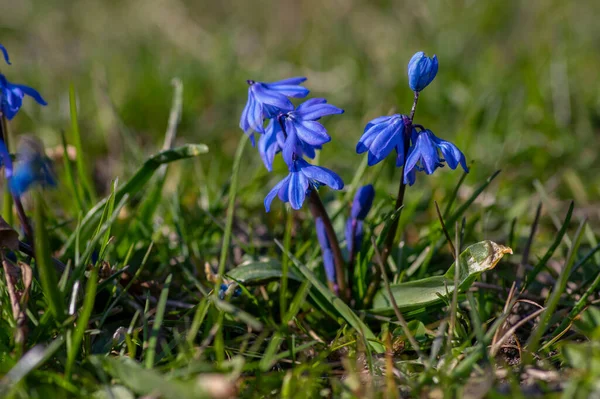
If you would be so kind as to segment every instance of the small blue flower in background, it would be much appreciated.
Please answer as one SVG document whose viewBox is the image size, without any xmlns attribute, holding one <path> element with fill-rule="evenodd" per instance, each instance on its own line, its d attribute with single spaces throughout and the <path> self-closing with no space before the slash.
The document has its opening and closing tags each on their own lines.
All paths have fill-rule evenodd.
<svg viewBox="0 0 600 399">
<path fill-rule="evenodd" d="M 42 144 L 36 139 L 30 136 L 26 136 L 22 138 L 18 148 L 16 165 L 12 171 L 12 175 L 6 174 L 11 192 L 17 196 L 21 196 L 34 185 L 38 184 L 45 187 L 56 185 L 53 169 L 49 159 L 45 156 Z"/>
<path fill-rule="evenodd" d="M 466 162 L 465 156 L 453 143 L 437 138 L 431 130 L 427 129 L 416 134 L 413 145 L 410 149 L 408 154 L 404 171 L 404 181 L 410 185 L 414 184 L 416 176 L 416 171 L 423 171 L 430 176 L 438 167 L 443 167 L 445 161 L 453 171 L 460 164 L 465 171 L 469 172 Z M 443 158 L 439 157 L 439 152 L 443 154 Z"/>
<path fill-rule="evenodd" d="M 9 59 L 9 55 L 7 50 L 1 43 L 0 46 L 0 50 L 3 54 L 3 56 L 7 64 L 11 65 L 11 63 Z"/>
<path fill-rule="evenodd" d="M 225 299 L 226 294 L 231 285 L 236 283 L 227 283 L 229 284 L 222 283 L 220 287 L 218 295 L 221 300 Z M 240 296 L 242 292 L 241 288 L 237 287 L 234 292 L 233 291 L 232 297 L 238 297 Z"/>
<path fill-rule="evenodd" d="M 380 162 L 389 155 L 389 153 L 395 148 L 397 153 L 397 165 L 400 166 L 404 163 L 404 151 L 405 133 L 407 125 L 410 125 L 410 121 L 406 115 L 398 114 L 379 117 L 370 121 L 366 126 L 363 134 L 356 147 L 356 152 L 360 154 L 368 151 L 368 165 L 372 166 Z"/>
<path fill-rule="evenodd" d="M 357 192 L 354 198 L 350 217 L 347 221 L 345 230 L 346 244 L 349 251 L 356 253 L 360 250 L 360 246 L 363 240 L 364 230 L 363 222 L 371 208 L 374 200 L 375 192 L 373 185 L 369 184 L 360 188 Z"/>
<path fill-rule="evenodd" d="M 7 81 L 4 75 L 0 74 L 0 108 L 2 112 L 6 117 L 9 120 L 13 119 L 21 107 L 24 96 L 27 95 L 31 97 L 41 105 L 45 106 L 47 103 L 35 89 L 24 85 L 13 84 Z"/>
<path fill-rule="evenodd" d="M 438 60 L 435 55 L 431 58 L 427 57 L 424 52 L 416 52 L 408 63 L 408 73 L 409 85 L 412 90 L 419 93 L 433 81 L 438 71 Z"/>
<path fill-rule="evenodd" d="M 283 203 L 290 202 L 293 209 L 297 210 L 301 208 L 306 197 L 306 194 L 322 185 L 326 185 L 335 190 L 339 190 L 343 188 L 344 184 L 340 177 L 333 172 L 323 167 L 312 165 L 302 159 L 295 159 L 289 169 L 290 173 L 281 181 L 275 185 L 265 198 L 264 203 L 266 211 L 269 212 L 271 204 L 276 195 Z"/>
<path fill-rule="evenodd" d="M 308 95 L 309 90 L 299 85 L 307 79 L 304 77 L 297 77 L 270 83 L 258 82 L 251 80 L 247 81 L 250 87 L 248 89 L 248 100 L 241 116 L 239 127 L 251 138 L 253 145 L 255 145 L 254 135 L 253 132 L 264 133 L 264 119 L 276 117 L 278 114 L 292 111 L 294 107 L 288 97 L 303 98 Z"/>
<path fill-rule="evenodd" d="M 317 236 L 322 252 L 324 267 L 327 280 L 332 283 L 335 283 L 336 278 L 333 253 L 327 236 L 324 224 L 322 218 L 315 219 Z"/>
</svg>

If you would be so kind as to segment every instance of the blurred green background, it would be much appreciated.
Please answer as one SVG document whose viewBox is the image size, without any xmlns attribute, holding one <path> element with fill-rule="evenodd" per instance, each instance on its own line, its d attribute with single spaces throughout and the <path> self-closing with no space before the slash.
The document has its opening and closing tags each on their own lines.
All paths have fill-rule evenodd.
<svg viewBox="0 0 600 399">
<path fill-rule="evenodd" d="M 600 120 L 600 25 L 595 21 L 600 14 L 600 1 L 409 1 L 201 1 L 155 0 L 119 1 L 1 0 L 0 41 L 9 49 L 13 65 L 2 69 L 11 81 L 32 85 L 42 93 L 50 105 L 42 108 L 27 99 L 23 112 L 11 124 L 12 133 L 36 132 L 50 148 L 59 144 L 61 131 L 69 132 L 68 84 L 74 83 L 78 94 L 80 123 L 86 149 L 100 188 L 105 189 L 114 176 L 129 177 L 147 154 L 157 151 L 162 144 L 172 98 L 171 78 L 179 77 L 184 85 L 184 111 L 177 142 L 207 143 L 211 152 L 199 160 L 207 189 L 217 193 L 227 182 L 235 149 L 242 134 L 238 127 L 239 116 L 246 100 L 246 79 L 270 81 L 297 75 L 307 76 L 311 96 L 324 96 L 347 113 L 324 120 L 333 140 L 323 151 L 318 162 L 337 171 L 349 183 L 362 158 L 353 151 L 368 119 L 392 112 L 408 112 L 413 98 L 406 80 L 406 65 L 412 54 L 420 50 L 439 56 L 440 70 L 436 80 L 423 92 L 415 120 L 433 130 L 438 136 L 454 141 L 473 163 L 462 196 L 497 169 L 504 170 L 488 192 L 488 203 L 501 204 L 508 217 L 531 213 L 536 200 L 533 182 L 537 179 L 558 199 L 576 198 L 580 211 L 597 220 L 597 210 L 589 206 L 600 198 L 598 151 Z M 286 170 L 280 161 L 274 175 L 267 175 L 256 152 L 247 150 L 242 171 L 242 189 L 254 189 L 245 199 L 249 207 L 262 208 L 262 197 Z M 415 190 L 442 201 L 461 176 L 446 169 L 427 179 L 420 175 Z M 365 182 L 378 175 L 378 191 L 394 195 L 400 173 L 389 163 L 369 169 Z M 191 196 L 200 194 L 202 186 L 197 178 L 184 186 Z M 193 165 L 185 163 L 177 166 L 180 175 Z M 417 201 L 423 195 L 412 195 L 408 201 Z"/>
</svg>

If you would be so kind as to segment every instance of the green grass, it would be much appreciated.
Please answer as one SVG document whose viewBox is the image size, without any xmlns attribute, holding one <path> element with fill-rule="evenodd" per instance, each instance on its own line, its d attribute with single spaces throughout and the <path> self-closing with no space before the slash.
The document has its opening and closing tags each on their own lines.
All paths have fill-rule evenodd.
<svg viewBox="0 0 600 399">
<path fill-rule="evenodd" d="M 42 139 L 55 163 L 59 187 L 26 195 L 23 202 L 34 227 L 35 251 L 19 254 L 0 271 L 0 396 L 14 398 L 77 397 L 125 398 L 136 397 L 436 397 L 593 397 L 600 394 L 599 218 L 600 182 L 597 171 L 600 121 L 600 30 L 595 22 L 600 6 L 594 2 L 521 1 L 323 2 L 176 2 L 35 1 L 4 6 L 0 18 L 0 42 L 10 50 L 12 65 L 0 68 L 13 81 L 36 87 L 50 104 L 41 108 L 27 98 L 19 115 L 9 124 L 12 150 L 22 134 L 31 133 Z M 317 162 L 338 172 L 347 184 L 343 192 L 319 191 L 340 238 L 355 189 L 370 182 L 375 185 L 376 197 L 356 266 L 353 303 L 345 304 L 328 290 L 312 219 L 307 209 L 294 213 L 275 200 L 271 213 L 264 213 L 263 196 L 287 171 L 279 158 L 270 175 L 237 126 L 246 97 L 246 79 L 271 80 L 298 75 L 308 76 L 307 87 L 346 111 L 323 121 L 333 139 L 320 154 Z M 371 168 L 353 151 L 367 121 L 379 115 L 409 111 L 412 100 L 405 74 L 407 61 L 416 50 L 439 55 L 440 73 L 421 96 L 415 120 L 464 150 L 472 171 L 465 176 L 445 168 L 409 187 L 400 220 L 401 244 L 392 251 L 372 305 L 364 305 L 369 284 L 379 267 L 371 238 L 381 245 L 392 220 L 400 173 L 391 159 Z M 438 203 L 457 252 L 487 239 L 513 248 L 495 268 L 465 276 L 462 262 L 458 268 L 441 229 L 434 202 Z M 407 288 L 434 284 L 444 296 L 412 297 Z M 19 230 L 18 218 L 5 194 L 2 216 Z M 221 281 L 236 282 L 222 299 L 214 293 Z M 406 322 L 401 323 L 390 301 L 387 284 Z M 11 294 L 20 294 L 20 313 L 12 311 Z"/>
</svg>

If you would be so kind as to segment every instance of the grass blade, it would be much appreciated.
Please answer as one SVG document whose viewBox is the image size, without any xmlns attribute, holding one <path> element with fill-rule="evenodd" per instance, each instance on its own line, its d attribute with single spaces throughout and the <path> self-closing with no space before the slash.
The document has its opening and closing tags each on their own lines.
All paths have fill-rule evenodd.
<svg viewBox="0 0 600 399">
<path fill-rule="evenodd" d="M 78 174 L 78 180 L 83 187 L 90 202 L 95 202 L 95 194 L 93 188 L 87 169 L 84 158 L 84 152 L 82 146 L 77 113 L 77 104 L 74 84 L 71 84 L 69 90 L 69 99 L 72 137 L 76 150 L 76 163 Z M 67 152 L 64 156 L 68 159 Z"/>
<path fill-rule="evenodd" d="M 166 279 L 164 286 L 161 292 L 157 306 L 153 325 L 150 337 L 149 336 L 148 347 L 145 354 L 145 367 L 149 369 L 153 368 L 158 338 L 162 324 L 165 312 L 169 291 L 170 286 L 172 279 L 172 275 L 169 275 Z"/>
<path fill-rule="evenodd" d="M 59 322 L 63 320 L 65 313 L 65 304 L 62 295 L 58 286 L 58 280 L 50 253 L 49 239 L 46 229 L 46 220 L 41 192 L 38 191 L 34 193 L 35 206 L 34 207 L 34 224 L 36 265 L 38 269 L 42 287 L 50 311 Z"/>
</svg>

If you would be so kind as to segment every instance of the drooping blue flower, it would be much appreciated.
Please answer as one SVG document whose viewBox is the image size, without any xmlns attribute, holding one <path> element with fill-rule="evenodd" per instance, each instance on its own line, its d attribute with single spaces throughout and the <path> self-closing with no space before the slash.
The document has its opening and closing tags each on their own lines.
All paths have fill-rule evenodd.
<svg viewBox="0 0 600 399">
<path fill-rule="evenodd" d="M 332 283 L 335 283 L 336 279 L 336 275 L 335 270 L 333 253 L 326 233 L 325 226 L 321 217 L 319 217 L 315 220 L 317 236 L 322 252 L 324 267 L 327 280 Z"/>
<path fill-rule="evenodd" d="M 344 110 L 327 103 L 327 100 L 323 98 L 315 98 L 306 101 L 298 106 L 294 111 L 287 112 L 284 116 L 285 120 L 285 129 L 288 137 L 295 136 L 301 142 L 300 144 L 303 148 L 307 145 L 311 147 L 316 148 L 330 141 L 331 139 L 323 125 L 317 121 L 324 116 L 344 113 Z"/>
<path fill-rule="evenodd" d="M 309 190 L 316 189 L 323 184 L 335 190 L 339 190 L 343 188 L 344 184 L 340 177 L 335 173 L 323 167 L 312 165 L 300 158 L 295 160 L 289 168 L 290 173 L 281 181 L 275 185 L 265 198 L 264 203 L 266 211 L 269 212 L 271 204 L 276 195 L 283 203 L 289 202 L 293 209 L 297 210 L 301 208 Z"/>
<path fill-rule="evenodd" d="M 420 92 L 432 82 L 438 71 L 438 60 L 435 54 L 432 58 L 427 57 L 424 52 L 420 51 L 420 52 L 415 53 L 409 62 L 408 67 L 408 75 L 409 85 L 412 90 L 416 92 Z"/>
<path fill-rule="evenodd" d="M 38 103 L 45 106 L 47 103 L 35 89 L 24 85 L 13 84 L 7 81 L 4 75 L 0 74 L 0 109 L 9 121 L 15 116 L 21 107 L 24 96 L 27 95 L 33 98 Z"/>
<path fill-rule="evenodd" d="M 380 162 L 388 156 L 394 148 L 397 153 L 397 165 L 400 166 L 404 163 L 405 132 L 410 124 L 410 119 L 405 115 L 399 114 L 395 114 L 390 116 L 384 116 L 373 119 L 366 126 L 363 134 L 356 147 L 356 153 L 361 154 L 368 151 L 368 165 L 372 166 Z"/>
<path fill-rule="evenodd" d="M 28 190 L 35 185 L 48 186 L 55 186 L 56 182 L 53 169 L 49 159 L 45 156 L 43 147 L 37 139 L 27 136 L 22 138 L 17 153 L 17 160 L 16 165 L 13 169 L 12 177 L 7 176 L 9 187 L 12 193 L 17 196 L 21 196 Z"/>
<path fill-rule="evenodd" d="M 350 218 L 347 220 L 345 233 L 347 248 L 355 253 L 359 251 L 362 241 L 364 233 L 363 222 L 371 208 L 374 199 L 375 193 L 373 185 L 369 184 L 360 188 L 355 195 L 352 206 Z"/>
<path fill-rule="evenodd" d="M 0 50 L 2 53 L 5 60 L 7 64 L 11 65 L 11 63 L 9 59 L 9 55 L 7 50 L 1 43 L 0 46 Z"/>
<path fill-rule="evenodd" d="M 430 176 L 438 167 L 443 167 L 445 161 L 453 171 L 460 164 L 467 173 L 469 170 L 466 164 L 466 160 L 464 155 L 454 144 L 436 137 L 431 130 L 427 129 L 416 134 L 413 145 L 409 150 L 404 171 L 404 182 L 410 185 L 414 184 L 416 176 L 416 171 L 423 171 Z M 444 156 L 440 158 L 439 152 Z"/>
<path fill-rule="evenodd" d="M 255 144 L 253 132 L 264 133 L 264 118 L 274 118 L 281 113 L 292 111 L 294 107 L 288 97 L 303 98 L 308 95 L 309 90 L 299 85 L 307 79 L 304 77 L 297 77 L 270 83 L 258 82 L 251 80 L 247 81 L 249 85 L 248 92 L 248 99 L 245 107 L 242 113 L 239 126 L 251 138 L 253 145 Z"/>
<path fill-rule="evenodd" d="M 265 129 L 265 133 L 259 139 L 258 145 L 259 153 L 268 171 L 271 172 L 274 158 L 277 153 L 281 152 L 286 142 L 286 138 L 284 133 L 281 128 L 281 125 L 278 119 L 271 119 Z M 315 150 L 323 148 L 319 145 L 311 146 L 303 142 L 300 142 L 296 139 L 292 138 L 288 143 L 292 147 L 298 158 L 304 155 L 313 160 L 316 154 Z"/>
</svg>

